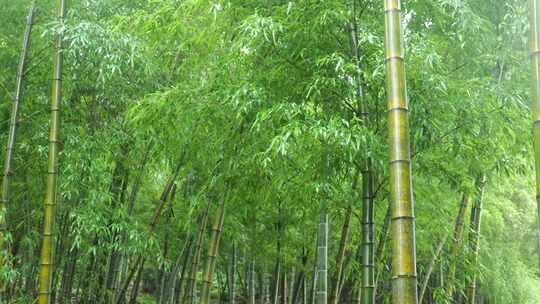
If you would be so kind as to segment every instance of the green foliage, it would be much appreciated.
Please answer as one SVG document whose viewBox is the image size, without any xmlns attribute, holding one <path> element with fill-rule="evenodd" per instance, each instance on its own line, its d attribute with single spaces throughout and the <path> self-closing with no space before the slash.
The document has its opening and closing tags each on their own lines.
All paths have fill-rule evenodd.
<svg viewBox="0 0 540 304">
<path fill-rule="evenodd" d="M 139 254 L 146 257 L 140 303 L 150 303 L 157 292 L 159 268 L 171 271 L 187 239 L 198 230 L 199 217 L 210 200 L 213 215 L 219 197 L 227 191 L 226 216 L 217 271 L 225 279 L 233 239 L 239 246 L 241 266 L 255 259 L 257 272 L 269 279 L 278 256 L 277 243 L 280 239 L 284 269 L 304 270 L 311 281 L 320 200 L 327 202 L 330 220 L 329 259 L 332 274 L 345 209 L 352 205 L 355 214 L 347 251 L 346 287 L 359 280 L 357 247 L 360 242 L 361 187 L 352 190 L 351 184 L 367 146 L 374 161 L 376 224 L 375 242 L 379 242 L 387 208 L 388 183 L 384 45 L 383 1 L 206 1 L 94 0 L 73 2 L 64 29 L 53 22 L 52 4 L 38 1 L 39 11 L 29 56 L 14 163 L 13 202 L 8 208 L 8 222 L 15 255 L 12 297 L 20 303 L 30 303 L 37 275 L 47 150 L 48 100 L 52 63 L 51 37 L 58 31 L 64 32 L 63 128 L 58 205 L 58 245 L 55 287 L 60 298 L 71 255 L 77 250 L 72 296 L 96 301 L 105 294 L 103 278 L 107 273 L 111 252 L 119 252 L 129 268 Z M 475 197 L 475 181 L 483 172 L 489 178 L 480 246 L 479 294 L 489 303 L 536 303 L 540 302 L 538 260 L 536 210 L 533 197 L 529 112 L 526 8 L 523 1 L 445 0 L 404 1 L 407 76 L 409 89 L 419 280 L 423 281 L 427 266 L 440 239 L 452 232 L 462 193 Z M 0 1 L 0 118 L 0 140 L 6 142 L 8 120 L 25 14 L 30 1 Z M 444 272 L 452 259 L 458 259 L 457 287 L 464 294 L 471 270 L 468 259 L 468 212 L 460 257 L 450 257 L 446 245 L 436 267 Z M 148 227 L 166 182 L 181 155 L 186 156 L 176 182 L 177 191 L 152 232 Z M 391 253 L 387 247 L 382 253 L 378 300 L 388 303 Z M 424 303 L 451 303 L 441 286 L 438 271 L 432 275 Z M 129 200 L 149 141 L 153 143 L 132 214 L 128 213 Z M 351 48 L 351 21 L 356 17 L 361 56 L 359 67 Z M 364 124 L 356 89 L 358 78 L 371 116 L 369 124 Z M 303 247 L 308 252 L 309 262 L 305 270 L 300 259 Z M 202 256 L 209 242 L 204 238 Z"/>
</svg>

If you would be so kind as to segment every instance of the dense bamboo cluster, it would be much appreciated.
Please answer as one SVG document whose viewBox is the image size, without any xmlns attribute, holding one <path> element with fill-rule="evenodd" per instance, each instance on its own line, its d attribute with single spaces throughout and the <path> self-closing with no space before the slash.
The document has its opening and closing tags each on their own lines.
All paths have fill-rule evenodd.
<svg viewBox="0 0 540 304">
<path fill-rule="evenodd" d="M 29 3 L 7 2 L 1 13 L 0 32 L 0 70 L 12 73 L 13 88 L 0 82 L 0 99 L 14 100 L 3 113 L 6 145 L 0 199 L 0 303 L 79 304 L 339 304 L 498 303 L 502 301 L 527 304 L 540 302 L 539 274 L 529 270 L 537 263 L 514 248 L 529 248 L 540 225 L 540 0 L 529 0 L 530 47 L 519 46 L 514 39 L 526 23 L 525 4 L 509 0 L 488 4 L 468 0 L 442 5 L 433 1 L 323 1 L 309 3 L 249 1 L 224 3 L 163 1 L 74 2 L 66 12 L 66 0 L 56 0 L 52 11 L 49 3 L 25 0 Z M 524 118 L 526 94 L 531 94 L 532 137 L 523 136 L 531 122 Z M 536 201 L 526 187 L 535 160 Z M 16 34 L 22 37 L 22 49 L 12 47 L 9 39 Z M 531 67 L 521 64 L 526 51 L 530 53 Z M 42 91 L 51 86 L 49 105 Z M 43 80 L 53 66 L 52 82 Z M 513 286 L 512 290 L 499 290 L 498 286 Z M 523 148 L 532 141 L 534 150 Z M 44 203 L 33 203 L 44 195 Z"/>
</svg>

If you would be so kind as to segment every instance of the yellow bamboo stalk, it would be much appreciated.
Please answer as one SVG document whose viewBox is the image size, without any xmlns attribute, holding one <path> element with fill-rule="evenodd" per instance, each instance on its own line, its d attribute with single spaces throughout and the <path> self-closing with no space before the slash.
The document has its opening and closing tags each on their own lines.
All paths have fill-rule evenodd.
<svg viewBox="0 0 540 304">
<path fill-rule="evenodd" d="M 51 300 L 51 287 L 53 271 L 53 245 L 55 218 L 55 212 L 57 192 L 58 166 L 58 154 L 60 147 L 60 139 L 59 135 L 60 127 L 60 115 L 62 79 L 62 65 L 63 61 L 62 54 L 62 34 L 60 31 L 56 36 L 54 63 L 54 68 L 50 109 L 51 113 L 51 123 L 49 136 L 48 169 L 44 216 L 43 237 L 41 250 L 39 280 L 38 299 L 38 304 L 50 304 Z M 65 9 L 65 0 L 57 0 L 57 20 L 62 25 L 64 21 Z"/>
<path fill-rule="evenodd" d="M 417 284 L 414 212 L 412 196 L 412 185 L 407 93 L 406 83 L 403 38 L 400 13 L 401 9 L 400 0 L 385 0 L 384 4 L 385 14 L 385 46 L 386 68 L 386 89 L 388 109 L 389 129 L 390 193 L 392 208 L 391 222 L 392 244 L 392 303 L 397 304 L 418 304 L 417 293 Z"/>
<path fill-rule="evenodd" d="M 203 275 L 201 294 L 201 304 L 209 304 L 210 302 L 211 289 L 213 277 L 219 246 L 222 231 L 224 222 L 225 210 L 225 195 L 220 199 L 222 200 L 220 205 L 219 210 L 212 226 L 211 236 L 207 259 L 205 269 Z"/>
</svg>

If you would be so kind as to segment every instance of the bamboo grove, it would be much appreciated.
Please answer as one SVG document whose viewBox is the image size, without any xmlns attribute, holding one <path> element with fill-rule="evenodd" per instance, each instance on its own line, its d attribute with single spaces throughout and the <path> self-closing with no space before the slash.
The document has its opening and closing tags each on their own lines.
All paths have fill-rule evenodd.
<svg viewBox="0 0 540 304">
<path fill-rule="evenodd" d="M 540 303 L 540 0 L 437 0 L 415 1 L 385 0 L 275 1 L 250 0 L 186 1 L 170 0 L 0 1 L 0 59 L 1 141 L 5 144 L 0 206 L 0 303 L 80 304 L 212 304 L 216 303 L 283 304 L 393 303 L 398 304 L 473 304 Z"/>
</svg>

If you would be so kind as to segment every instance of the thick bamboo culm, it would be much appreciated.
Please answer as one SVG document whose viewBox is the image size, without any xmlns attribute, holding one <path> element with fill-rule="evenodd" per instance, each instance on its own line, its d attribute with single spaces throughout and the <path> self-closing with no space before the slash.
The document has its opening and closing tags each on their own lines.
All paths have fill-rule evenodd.
<svg viewBox="0 0 540 304">
<path fill-rule="evenodd" d="M 60 115 L 62 79 L 62 65 L 63 61 L 62 52 L 62 34 L 60 31 L 56 36 L 53 77 L 50 109 L 51 113 L 49 140 L 48 163 L 47 175 L 46 196 L 44 206 L 44 214 L 43 235 L 40 260 L 38 299 L 38 304 L 51 304 L 51 287 L 53 272 L 53 252 L 55 217 L 55 211 L 57 195 L 58 165 L 58 157 L 60 146 Z M 65 0 L 57 0 L 57 19 L 59 24 L 63 24 L 65 11 Z"/>
<path fill-rule="evenodd" d="M 401 4 L 399 0 L 385 0 L 385 47 L 386 69 L 386 91 L 388 107 L 388 119 L 390 175 L 390 195 L 392 207 L 391 224 L 392 246 L 392 304 L 418 304 L 417 293 L 417 276 L 416 267 L 414 211 L 412 196 L 412 185 L 408 112 L 408 108 L 403 41 L 403 37 L 400 12 L 401 12 Z"/>
</svg>

